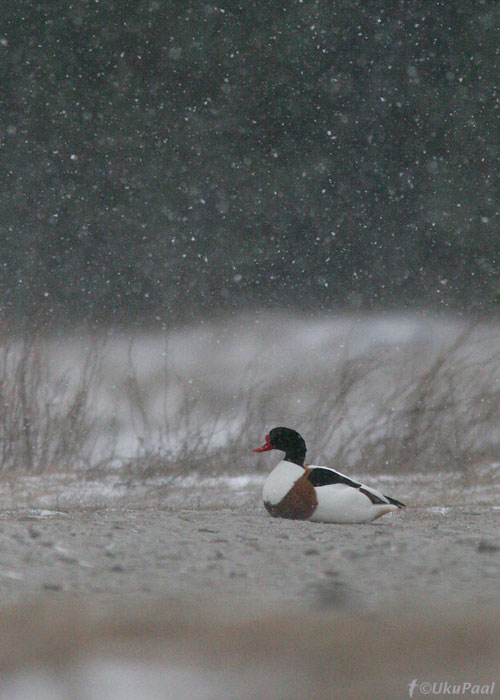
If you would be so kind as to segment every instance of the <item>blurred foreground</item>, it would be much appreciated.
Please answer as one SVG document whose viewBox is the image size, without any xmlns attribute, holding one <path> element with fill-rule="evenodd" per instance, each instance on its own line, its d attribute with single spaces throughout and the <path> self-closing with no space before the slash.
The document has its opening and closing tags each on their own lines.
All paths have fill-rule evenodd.
<svg viewBox="0 0 500 700">
<path fill-rule="evenodd" d="M 498 698 L 498 660 L 500 653 L 498 608 L 442 608 L 422 607 L 389 609 L 374 615 L 340 613 L 332 610 L 313 615 L 308 611 L 268 607 L 255 610 L 247 606 L 217 605 L 209 610 L 183 602 L 166 601 L 139 607 L 133 602 L 118 609 L 74 601 L 57 607 L 48 602 L 3 611 L 0 633 L 0 660 L 2 664 L 1 700 L 45 698 L 92 700 L 135 700 L 142 697 L 151 700 L 286 700 L 319 699 L 359 700 L 363 698 L 394 700 L 410 697 L 409 687 L 415 685 L 413 698 L 429 697 L 428 683 L 483 687 L 482 696 Z M 470 691 L 460 697 L 471 697 Z"/>
</svg>

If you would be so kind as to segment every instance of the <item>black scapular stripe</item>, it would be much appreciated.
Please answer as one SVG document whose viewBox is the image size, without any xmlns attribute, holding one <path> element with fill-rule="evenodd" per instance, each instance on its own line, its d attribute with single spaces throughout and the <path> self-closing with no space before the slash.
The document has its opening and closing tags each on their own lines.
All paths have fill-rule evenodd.
<svg viewBox="0 0 500 700">
<path fill-rule="evenodd" d="M 307 478 L 314 487 L 318 487 L 340 483 L 350 486 L 357 489 L 369 498 L 372 503 L 377 504 L 383 504 L 388 502 L 400 508 L 406 508 L 405 504 L 391 497 L 384 495 L 385 501 L 381 498 L 367 489 L 363 488 L 361 484 L 352 480 L 345 476 L 327 468 L 317 467 L 310 470 L 308 474 Z"/>
<path fill-rule="evenodd" d="M 391 504 L 396 506 L 399 508 L 405 508 L 406 506 L 407 505 L 403 503 L 394 498 L 390 497 L 385 495 L 385 497 Z"/>
<path fill-rule="evenodd" d="M 362 487 L 361 488 L 360 486 L 359 491 L 368 497 L 373 504 L 377 505 L 387 503 L 383 499 L 377 496 L 377 495 Z"/>
<path fill-rule="evenodd" d="M 318 467 L 313 469 L 308 473 L 307 478 L 313 486 L 318 487 L 340 483 L 359 489 L 362 485 L 332 470 Z"/>
</svg>

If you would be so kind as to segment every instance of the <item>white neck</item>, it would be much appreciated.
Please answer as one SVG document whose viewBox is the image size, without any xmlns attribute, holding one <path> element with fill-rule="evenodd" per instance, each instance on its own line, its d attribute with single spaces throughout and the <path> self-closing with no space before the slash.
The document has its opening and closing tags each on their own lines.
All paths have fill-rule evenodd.
<svg viewBox="0 0 500 700">
<path fill-rule="evenodd" d="M 294 463 L 288 461 L 282 460 L 273 470 L 268 477 L 264 485 L 263 494 L 263 500 L 274 505 L 281 501 L 291 488 L 297 479 L 301 477 L 304 473 L 304 468 Z"/>
</svg>

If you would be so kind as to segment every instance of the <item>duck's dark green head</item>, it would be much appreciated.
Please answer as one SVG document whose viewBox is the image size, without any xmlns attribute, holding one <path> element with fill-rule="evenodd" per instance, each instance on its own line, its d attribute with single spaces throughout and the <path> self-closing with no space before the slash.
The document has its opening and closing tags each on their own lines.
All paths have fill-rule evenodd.
<svg viewBox="0 0 500 700">
<path fill-rule="evenodd" d="M 266 437 L 266 442 L 262 447 L 254 449 L 254 452 L 263 452 L 275 449 L 285 452 L 285 460 L 304 466 L 304 462 L 306 453 L 306 446 L 305 442 L 299 433 L 295 430 L 284 427 L 277 427 L 272 429 Z"/>
</svg>

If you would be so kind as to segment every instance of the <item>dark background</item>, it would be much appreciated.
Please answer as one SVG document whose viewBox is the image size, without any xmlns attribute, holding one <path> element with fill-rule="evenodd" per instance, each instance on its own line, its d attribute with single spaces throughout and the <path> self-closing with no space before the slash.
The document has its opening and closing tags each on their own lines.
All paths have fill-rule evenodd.
<svg viewBox="0 0 500 700">
<path fill-rule="evenodd" d="M 107 0 L 31 2 L 3 0 L 0 32 L 1 128 L 0 309 L 5 320 L 49 315 L 59 321 L 178 321 L 244 308 L 282 307 L 321 312 L 341 309 L 420 308 L 489 312 L 499 309 L 500 77 L 500 2 L 427 1 L 365 2 L 322 0 L 193 2 L 189 0 Z"/>
</svg>

